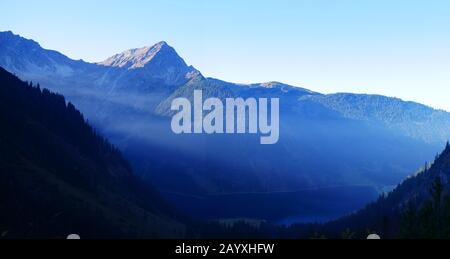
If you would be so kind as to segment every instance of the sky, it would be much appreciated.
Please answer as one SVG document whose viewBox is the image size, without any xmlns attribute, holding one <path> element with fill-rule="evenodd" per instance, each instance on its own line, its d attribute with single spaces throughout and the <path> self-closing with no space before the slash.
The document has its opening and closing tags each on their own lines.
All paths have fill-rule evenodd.
<svg viewBox="0 0 450 259">
<path fill-rule="evenodd" d="M 72 58 L 96 62 L 127 49 L 151 45 L 164 40 L 174 47 L 187 63 L 197 68 L 206 76 L 238 83 L 249 83 L 278 81 L 324 93 L 349 92 L 387 95 L 418 102 L 450 111 L 450 1 L 444 0 L 251 0 L 121 0 L 0 0 L 0 31 L 10 30 L 24 37 L 34 39 L 45 48 L 56 50 Z"/>
</svg>

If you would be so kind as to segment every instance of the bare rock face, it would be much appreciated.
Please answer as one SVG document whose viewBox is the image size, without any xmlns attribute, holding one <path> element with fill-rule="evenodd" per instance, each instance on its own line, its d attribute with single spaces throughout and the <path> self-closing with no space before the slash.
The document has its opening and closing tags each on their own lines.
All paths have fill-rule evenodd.
<svg viewBox="0 0 450 259">
<path fill-rule="evenodd" d="M 187 65 L 183 59 L 178 55 L 176 51 L 165 42 L 164 41 L 156 44 L 150 47 L 146 47 L 128 50 L 122 53 L 117 54 L 98 64 L 104 66 L 125 69 L 130 71 L 135 70 L 136 73 L 141 73 L 148 77 L 151 79 L 159 81 L 167 85 L 180 85 L 186 83 L 192 73 L 199 72 L 192 67 Z"/>
</svg>

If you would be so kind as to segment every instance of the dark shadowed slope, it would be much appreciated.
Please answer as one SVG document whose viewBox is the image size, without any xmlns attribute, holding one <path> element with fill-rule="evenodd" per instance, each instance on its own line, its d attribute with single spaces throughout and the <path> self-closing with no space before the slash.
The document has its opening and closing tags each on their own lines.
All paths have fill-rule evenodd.
<svg viewBox="0 0 450 259">
<path fill-rule="evenodd" d="M 97 134 L 72 104 L 66 104 L 64 97 L 33 87 L 0 68 L 0 136 L 0 238 L 63 238 L 71 233 L 76 233 L 85 238 L 137 237 L 154 238 L 162 237 L 169 238 L 184 236 L 185 228 L 176 218 L 174 214 L 156 192 L 141 183 L 134 175 L 118 150 Z"/>
<path fill-rule="evenodd" d="M 447 143 L 445 150 L 439 155 L 431 166 L 427 165 L 417 174 L 407 179 L 403 182 L 394 190 L 388 194 L 380 197 L 377 202 L 372 203 L 362 210 L 352 215 L 330 223 L 324 226 L 323 232 L 331 235 L 343 232 L 348 229 L 357 233 L 362 233 L 368 230 L 379 233 L 386 238 L 450 238 L 450 147 Z"/>
</svg>

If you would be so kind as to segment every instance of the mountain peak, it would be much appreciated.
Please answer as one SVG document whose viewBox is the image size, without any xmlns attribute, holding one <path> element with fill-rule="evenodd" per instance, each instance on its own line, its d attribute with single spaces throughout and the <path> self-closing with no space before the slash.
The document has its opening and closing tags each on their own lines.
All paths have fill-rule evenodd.
<svg viewBox="0 0 450 259">
<path fill-rule="evenodd" d="M 283 92 L 292 92 L 290 91 L 300 92 L 303 94 L 314 95 L 319 94 L 308 89 L 303 88 L 282 83 L 277 81 L 271 81 L 269 82 L 268 82 L 250 85 L 253 87 L 269 89 L 277 89 L 282 91 Z"/>
<path fill-rule="evenodd" d="M 164 83 L 166 85 L 181 85 L 185 83 L 194 76 L 199 73 L 196 69 L 191 66 L 188 66 L 182 58 L 178 54 L 175 49 L 168 45 L 166 41 L 161 41 L 152 46 L 132 49 L 126 51 L 115 55 L 102 62 L 96 64 L 107 67 L 113 67 L 128 70 L 134 70 L 142 76 L 147 78 L 151 77 L 153 80 Z"/>
<path fill-rule="evenodd" d="M 14 36 L 13 32 L 9 30 L 10 31 L 0 31 L 0 35 L 7 35 Z"/>
<path fill-rule="evenodd" d="M 27 39 L 19 35 L 14 34 L 12 31 L 0 31 L 0 44 L 2 44 L 2 47 L 6 47 L 17 48 L 21 46 L 21 45 L 25 45 L 26 48 L 35 47 L 41 47 L 38 43 L 33 40 L 29 39 Z"/>
<path fill-rule="evenodd" d="M 20 37 L 20 35 L 17 35 L 13 33 L 13 32 L 9 30 L 10 31 L 0 31 L 0 35 L 4 37 L 13 37 L 15 36 Z"/>
<path fill-rule="evenodd" d="M 176 56 L 181 59 L 172 47 L 169 46 L 166 41 L 161 41 L 152 46 L 148 46 L 140 48 L 131 49 L 115 55 L 102 62 L 98 63 L 99 65 L 131 69 L 135 69 L 142 68 L 153 61 L 156 57 L 160 55 L 167 56 L 167 55 Z"/>
<path fill-rule="evenodd" d="M 169 46 L 167 42 L 165 41 L 161 41 L 155 44 L 156 45 L 165 46 L 163 45 Z"/>
<path fill-rule="evenodd" d="M 279 82 L 273 81 L 269 82 L 261 83 L 260 86 L 266 88 L 274 88 L 282 86 L 286 86 L 286 85 Z"/>
</svg>

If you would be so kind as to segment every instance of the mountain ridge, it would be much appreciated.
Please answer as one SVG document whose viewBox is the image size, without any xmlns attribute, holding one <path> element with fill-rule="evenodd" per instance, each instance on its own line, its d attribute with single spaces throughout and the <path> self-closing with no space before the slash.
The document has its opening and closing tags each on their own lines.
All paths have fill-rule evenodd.
<svg viewBox="0 0 450 259">
<path fill-rule="evenodd" d="M 162 50 L 170 55 L 170 59 L 180 59 L 175 61 L 186 69 L 187 78 L 189 80 L 202 73 L 192 66 L 188 66 L 184 60 L 177 54 L 176 50 L 165 41 L 161 41 L 151 46 L 130 49 L 114 55 L 101 62 L 88 62 L 81 60 L 75 60 L 56 51 L 42 48 L 36 41 L 15 34 L 11 31 L 2 31 L 0 34 L 18 41 L 30 42 L 35 44 L 43 50 L 57 53 L 73 62 L 81 62 L 87 65 L 98 65 L 106 69 L 109 68 L 122 68 L 128 70 L 132 70 L 145 68 L 145 66 L 152 62 L 154 58 L 158 56 Z M 274 81 L 268 82 L 254 84 L 240 84 L 234 83 L 235 85 L 250 86 L 259 86 L 268 88 L 272 88 L 271 86 L 277 85 L 279 87 L 285 86 L 290 87 L 297 87 Z M 4 67 L 10 71 L 15 70 L 14 67 L 8 67 L 8 64 L 0 63 Z M 306 91 L 314 92 L 310 90 L 298 87 Z M 0 47 L 3 47 L 1 42 L 2 37 L 0 37 Z M 1 56 L 0 57 L 0 62 L 4 61 Z M 132 55 L 138 52 L 138 55 Z M 184 83 L 188 83 L 186 79 Z"/>
<path fill-rule="evenodd" d="M 190 81 L 195 75 L 202 76 L 201 72 L 192 66 L 188 66 L 184 60 L 177 54 L 176 50 L 165 41 L 161 41 L 153 45 L 129 49 L 117 54 L 115 54 L 103 61 L 99 62 L 87 62 L 81 59 L 77 60 L 71 58 L 57 51 L 43 48 L 39 43 L 32 39 L 29 39 L 17 34 L 15 34 L 11 31 L 0 31 L 0 51 L 2 47 L 7 46 L 6 44 L 2 45 L 2 39 L 7 38 L 12 39 L 17 42 L 24 41 L 22 42 L 27 42 L 46 51 L 57 54 L 73 62 L 82 62 L 91 65 L 100 65 L 105 67 L 120 68 L 125 68 L 129 70 L 137 69 L 145 67 L 154 57 L 158 55 L 161 50 L 168 49 L 171 54 L 175 54 L 180 60 L 180 62 L 192 69 L 191 73 L 195 74 L 188 77 Z M 324 94 L 300 87 L 287 84 L 277 81 L 270 81 L 266 82 L 245 84 L 229 82 L 214 78 L 206 77 L 206 79 L 213 80 L 217 80 L 226 83 L 244 87 L 256 88 L 260 87 L 269 89 L 278 88 L 276 89 L 293 88 L 305 91 L 314 95 L 317 94 L 324 96 L 349 95 L 367 97 L 383 97 L 408 103 L 419 104 L 428 108 L 431 108 L 437 111 L 447 112 L 445 110 L 437 109 L 427 105 L 412 101 L 407 101 L 397 97 L 392 97 L 376 94 L 360 94 L 344 92 L 339 92 L 328 94 Z M 150 55 L 126 56 L 134 52 L 145 52 L 140 54 L 142 54 L 150 52 Z M 3 64 L 3 67 L 9 68 L 8 67 Z"/>
</svg>

